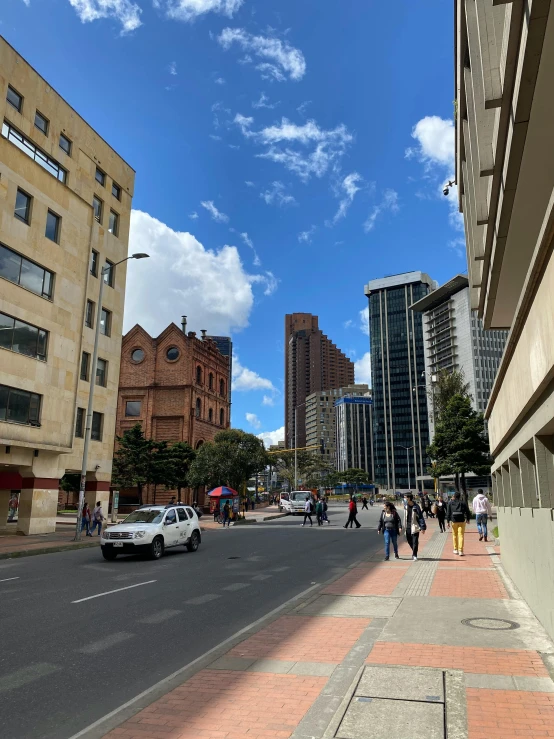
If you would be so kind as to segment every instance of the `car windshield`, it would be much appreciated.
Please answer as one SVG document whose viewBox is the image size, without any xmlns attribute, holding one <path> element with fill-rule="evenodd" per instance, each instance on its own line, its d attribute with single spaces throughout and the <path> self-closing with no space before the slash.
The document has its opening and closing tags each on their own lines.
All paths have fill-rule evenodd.
<svg viewBox="0 0 554 739">
<path fill-rule="evenodd" d="M 164 510 L 155 509 L 157 510 L 136 510 L 124 519 L 123 523 L 160 523 L 163 517 Z"/>
<path fill-rule="evenodd" d="M 291 500 L 298 502 L 302 501 L 305 502 L 307 497 L 307 496 L 306 492 L 300 492 L 296 493 L 292 493 L 291 496 Z"/>
</svg>

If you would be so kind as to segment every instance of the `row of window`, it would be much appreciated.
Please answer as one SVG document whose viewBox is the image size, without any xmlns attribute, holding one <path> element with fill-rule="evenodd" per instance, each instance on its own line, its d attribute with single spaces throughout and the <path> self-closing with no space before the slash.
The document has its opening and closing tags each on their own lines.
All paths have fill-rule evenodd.
<svg viewBox="0 0 554 739">
<path fill-rule="evenodd" d="M 40 296 L 48 299 L 52 299 L 53 291 L 54 277 L 53 273 L 47 270 L 36 263 L 26 258 L 4 245 L 0 243 L 0 276 L 35 293 Z"/>
<path fill-rule="evenodd" d="M 136 363 L 140 363 L 145 359 L 145 351 L 139 347 L 131 351 L 131 360 Z M 166 358 L 172 362 L 176 361 L 180 355 L 180 351 L 177 347 L 173 346 L 166 349 Z M 208 389 L 214 391 L 215 391 L 215 386 L 214 375 L 211 371 L 208 375 Z M 199 364 L 196 368 L 196 384 L 201 385 L 202 383 L 202 368 Z M 219 383 L 219 393 L 221 397 L 225 397 L 225 382 L 222 378 Z"/>
<path fill-rule="evenodd" d="M 66 182 L 67 172 L 59 164 L 38 149 L 34 143 L 27 139 L 5 120 L 3 135 L 21 148 L 39 163 L 47 169 L 62 182 Z M 6 101 L 20 113 L 22 113 L 24 97 L 12 87 L 8 86 Z M 34 126 L 44 135 L 48 137 L 50 121 L 40 111 L 35 110 Z M 72 143 L 70 139 L 60 132 L 59 143 L 59 148 L 63 150 L 66 155 L 71 156 L 72 148 Z M 106 174 L 97 166 L 95 174 L 96 181 L 105 188 L 106 182 Z M 121 187 L 116 183 L 112 181 L 112 194 L 117 200 L 121 200 Z"/>
<path fill-rule="evenodd" d="M 202 406 L 200 398 L 197 398 L 195 408 L 195 416 L 197 419 L 201 419 L 201 408 Z M 225 414 L 223 409 L 220 409 L 219 418 L 219 425 L 224 427 L 225 419 Z M 207 420 L 211 423 L 215 423 L 213 409 L 209 407 L 208 414 L 208 418 Z"/>
<path fill-rule="evenodd" d="M 141 417 L 141 411 L 142 401 L 126 401 L 125 408 L 125 417 Z M 197 418 L 201 418 L 201 398 L 196 399 L 195 416 Z M 223 409 L 220 409 L 219 416 L 219 425 L 224 427 L 225 419 L 225 413 Z M 214 423 L 214 413 L 212 408 L 209 408 L 208 413 L 208 420 L 210 423 Z"/>
<path fill-rule="evenodd" d="M 27 356 L 46 361 L 47 355 L 48 332 L 35 326 L 15 318 L 7 314 L 0 312 L 0 348 L 7 349 Z"/>
<path fill-rule="evenodd" d="M 95 382 L 96 386 L 107 387 L 108 361 L 97 357 L 97 364 Z M 80 371 L 80 379 L 87 382 L 90 380 L 91 358 L 90 353 L 83 351 L 82 353 Z"/>
<path fill-rule="evenodd" d="M 112 312 L 103 307 L 102 306 L 100 317 L 100 333 L 107 336 L 111 336 L 112 316 Z M 95 303 L 92 301 L 87 299 L 85 314 L 85 326 L 89 328 L 94 328 Z"/>
<path fill-rule="evenodd" d="M 18 187 L 16 194 L 15 206 L 14 211 L 14 216 L 19 220 L 29 225 L 31 221 L 33 197 Z M 45 237 L 54 242 L 59 243 L 61 228 L 61 217 L 56 214 L 52 211 L 48 209 L 45 226 Z"/>
<path fill-rule="evenodd" d="M 93 412 L 91 426 L 91 440 L 98 441 L 102 441 L 103 427 L 103 421 L 104 417 L 102 413 Z M 84 438 L 85 433 L 86 411 L 84 408 L 78 407 L 76 415 L 75 432 L 75 437 Z"/>
</svg>

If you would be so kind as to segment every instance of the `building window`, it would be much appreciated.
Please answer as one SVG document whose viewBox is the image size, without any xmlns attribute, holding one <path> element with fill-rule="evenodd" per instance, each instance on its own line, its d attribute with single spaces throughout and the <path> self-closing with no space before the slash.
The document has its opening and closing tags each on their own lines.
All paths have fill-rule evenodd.
<svg viewBox="0 0 554 739">
<path fill-rule="evenodd" d="M 119 185 L 118 185 L 114 182 L 112 182 L 112 196 L 116 198 L 117 200 L 121 200 L 121 189 Z"/>
<path fill-rule="evenodd" d="M 60 134 L 59 142 L 59 146 L 66 154 L 70 156 L 71 154 L 72 143 L 64 134 Z"/>
<path fill-rule="evenodd" d="M 91 431 L 91 439 L 97 441 L 102 441 L 103 421 L 103 414 L 97 412 L 93 412 L 92 418 Z"/>
<path fill-rule="evenodd" d="M 23 191 L 19 189 L 17 190 L 14 214 L 16 218 L 28 224 L 30 223 L 32 197 Z"/>
<path fill-rule="evenodd" d="M 196 404 L 195 413 L 196 418 L 200 418 L 201 414 L 201 401 L 199 398 L 196 400 Z"/>
<path fill-rule="evenodd" d="M 80 379 L 84 381 L 88 381 L 89 379 L 90 357 L 90 353 L 82 351 L 82 354 L 80 372 Z"/>
<path fill-rule="evenodd" d="M 46 237 L 56 243 L 59 243 L 59 236 L 60 232 L 61 218 L 50 210 L 48 210 L 47 214 L 45 234 Z"/>
<path fill-rule="evenodd" d="M 87 300 L 86 306 L 85 317 L 85 326 L 89 328 L 93 328 L 94 324 L 94 304 L 91 300 Z"/>
<path fill-rule="evenodd" d="M 119 215 L 112 210 L 110 210 L 109 219 L 109 225 L 108 229 L 110 233 L 117 237 L 119 233 Z"/>
<path fill-rule="evenodd" d="M 7 122 L 5 120 L 2 127 L 2 135 L 19 148 L 23 152 L 57 179 L 65 184 L 67 177 L 67 171 L 55 160 L 49 156 Z"/>
<path fill-rule="evenodd" d="M 97 251 L 93 250 L 91 251 L 90 266 L 90 274 L 97 278 L 98 275 L 98 259 L 99 255 Z"/>
<path fill-rule="evenodd" d="M 94 217 L 97 222 L 102 223 L 102 215 L 103 205 L 102 200 L 95 196 L 93 198 L 93 203 Z"/>
<path fill-rule="evenodd" d="M 20 114 L 22 110 L 23 98 L 15 89 L 8 85 L 7 94 L 7 100 Z"/>
<path fill-rule="evenodd" d="M 18 320 L 4 313 L 0 313 L 0 348 L 7 349 L 27 356 L 46 361 L 47 342 L 48 332 L 28 323 Z"/>
<path fill-rule="evenodd" d="M 52 273 L 18 254 L 0 243 L 0 276 L 30 290 L 40 296 L 51 300 L 53 288 L 53 273 Z"/>
<path fill-rule="evenodd" d="M 214 377 L 212 373 L 209 373 L 209 389 L 212 390 L 214 389 Z"/>
<path fill-rule="evenodd" d="M 84 437 L 85 425 L 85 409 L 78 406 L 76 415 L 75 432 L 75 437 L 82 438 Z"/>
<path fill-rule="evenodd" d="M 95 383 L 97 386 L 106 387 L 107 383 L 107 361 L 102 359 L 98 358 L 97 363 Z"/>
<path fill-rule="evenodd" d="M 115 271 L 115 266 L 110 260 L 106 260 L 103 272 L 104 281 L 106 285 L 110 287 L 114 287 Z"/>
<path fill-rule="evenodd" d="M 220 387 L 219 392 L 221 397 L 224 397 L 225 395 L 225 384 L 224 380 L 220 380 Z"/>
<path fill-rule="evenodd" d="M 171 347 L 167 350 L 166 354 L 166 358 L 170 361 L 175 361 L 179 358 L 180 354 L 179 349 L 175 347 Z"/>
<path fill-rule="evenodd" d="M 37 110 L 35 114 L 35 119 L 34 123 L 36 128 L 38 128 L 43 134 L 47 136 L 48 134 L 49 123 L 48 119 L 44 116 Z"/>
<path fill-rule="evenodd" d="M 101 186 L 105 186 L 105 173 L 97 167 L 96 170 L 95 175 L 95 179 Z"/>
<path fill-rule="evenodd" d="M 208 414 L 208 418 L 210 423 L 213 423 L 213 410 L 214 409 L 210 408 Z"/>
<path fill-rule="evenodd" d="M 136 349 L 131 352 L 131 358 L 133 362 L 139 363 L 143 361 L 145 356 L 145 354 L 143 350 L 139 348 Z"/>
<path fill-rule="evenodd" d="M 125 417 L 140 417 L 141 413 L 141 401 L 126 401 L 125 412 Z"/>
<path fill-rule="evenodd" d="M 35 426 L 39 426 L 41 399 L 40 395 L 4 385 L 0 385 L 0 421 L 5 421 Z"/>
<path fill-rule="evenodd" d="M 220 426 L 224 426 L 225 417 L 223 409 L 220 409 Z"/>
<path fill-rule="evenodd" d="M 197 384 L 201 384 L 202 380 L 202 370 L 200 366 L 197 366 L 196 371 L 196 382 Z"/>
<path fill-rule="evenodd" d="M 111 325 L 112 313 L 108 310 L 103 307 L 101 311 L 100 322 L 100 333 L 107 336 L 111 336 Z"/>
</svg>

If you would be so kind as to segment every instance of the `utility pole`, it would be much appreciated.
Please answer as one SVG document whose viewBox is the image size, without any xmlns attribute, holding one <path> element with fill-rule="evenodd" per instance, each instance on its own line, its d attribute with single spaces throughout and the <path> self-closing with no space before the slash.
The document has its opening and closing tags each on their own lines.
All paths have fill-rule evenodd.
<svg viewBox="0 0 554 739">
<path fill-rule="evenodd" d="M 408 488 L 410 491 L 411 487 L 410 469 L 409 456 L 409 451 L 413 449 L 414 447 L 413 445 L 409 447 L 400 444 L 398 445 L 406 450 L 407 461 L 408 475 Z"/>
</svg>

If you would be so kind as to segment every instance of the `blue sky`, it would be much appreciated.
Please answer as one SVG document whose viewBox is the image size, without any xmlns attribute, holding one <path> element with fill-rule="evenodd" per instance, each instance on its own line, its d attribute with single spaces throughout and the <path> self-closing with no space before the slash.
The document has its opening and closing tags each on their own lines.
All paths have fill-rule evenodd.
<svg viewBox="0 0 554 739">
<path fill-rule="evenodd" d="M 133 264 L 128 271 L 126 329 L 138 322 L 155 335 L 187 313 L 191 330 L 232 334 L 236 350 L 232 425 L 278 440 L 283 422 L 283 325 L 286 312 L 303 311 L 318 314 L 322 330 L 355 361 L 358 381 L 370 379 L 364 282 L 383 275 L 421 268 L 441 283 L 466 269 L 463 232 L 455 206 L 455 190 L 445 199 L 441 187 L 453 174 L 453 3 L 436 0 L 398 0 L 394 4 L 368 0 L 1 0 L 0 32 L 137 171 L 130 250 L 150 252 L 150 262 Z"/>
</svg>

